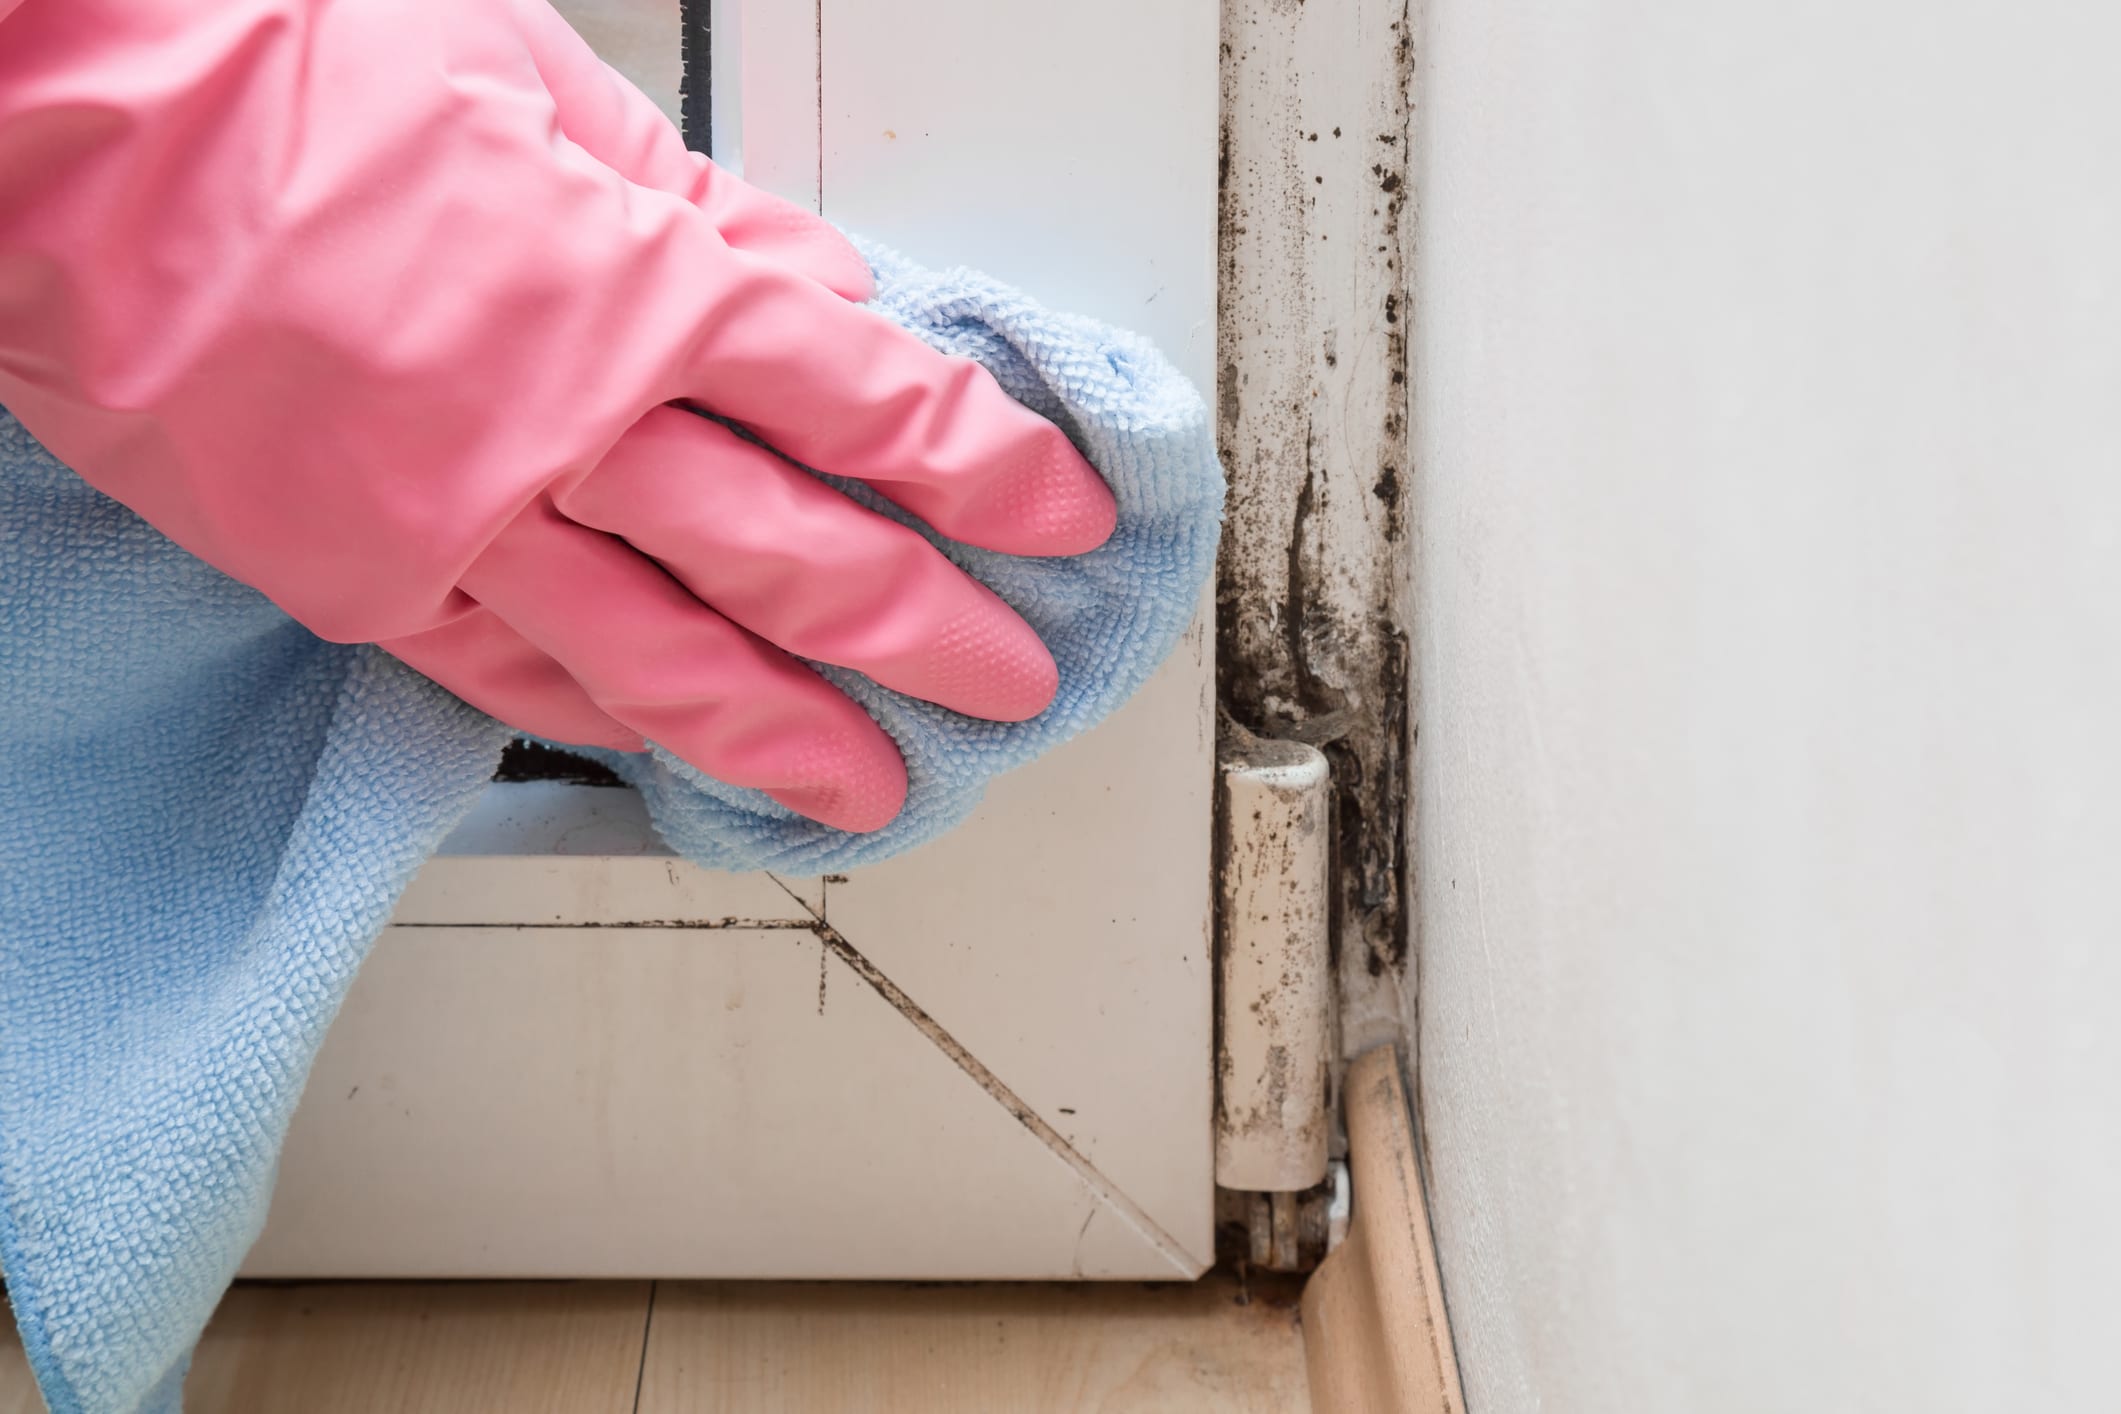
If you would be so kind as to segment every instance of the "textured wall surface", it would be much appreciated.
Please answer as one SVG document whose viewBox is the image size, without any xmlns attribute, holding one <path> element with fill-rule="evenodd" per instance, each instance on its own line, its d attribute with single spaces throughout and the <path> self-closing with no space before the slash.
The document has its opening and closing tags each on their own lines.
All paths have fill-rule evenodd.
<svg viewBox="0 0 2121 1414">
<path fill-rule="evenodd" d="M 2121 1144 L 2121 501 L 2121 91 L 2113 83 L 2116 13 L 2105 6 L 1606 0 L 1541 8 L 1431 0 L 1419 49 L 1414 449 L 1419 1096 L 1443 1267 L 1471 1408 L 1480 1414 L 2112 1409 Z"/>
</svg>

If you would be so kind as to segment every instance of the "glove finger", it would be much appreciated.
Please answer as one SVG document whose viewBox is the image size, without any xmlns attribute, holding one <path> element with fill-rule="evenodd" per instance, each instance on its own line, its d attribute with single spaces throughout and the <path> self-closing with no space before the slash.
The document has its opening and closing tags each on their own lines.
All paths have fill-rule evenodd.
<svg viewBox="0 0 2121 1414">
<path fill-rule="evenodd" d="M 741 181 L 686 147 L 680 132 L 663 111 L 627 79 L 611 68 L 546 0 L 515 0 L 523 38 L 557 112 L 563 136 L 630 182 L 681 197 L 703 212 L 729 245 L 792 269 L 848 300 L 865 301 L 873 295 L 873 281 L 867 264 L 838 230 L 812 212 Z"/>
<path fill-rule="evenodd" d="M 888 823 L 903 804 L 907 783 L 904 764 L 893 742 L 863 710 L 809 669 L 699 602 L 670 576 L 618 539 L 573 523 L 542 496 L 506 526 L 461 580 L 463 588 L 566 670 L 604 713 L 718 780 L 763 791 L 799 813 L 845 830 L 869 831 Z"/>
<path fill-rule="evenodd" d="M 803 470 L 719 424 L 675 408 L 651 411 L 590 473 L 552 492 L 567 518 L 623 537 L 678 578 L 699 600 L 790 653 L 860 671 L 886 687 L 980 718 L 1015 722 L 1037 715 L 1051 702 L 1059 680 L 1054 661 L 1030 625 L 910 528 L 863 508 Z"/>
<path fill-rule="evenodd" d="M 646 751 L 643 737 L 604 714 L 558 663 L 532 645 L 482 606 L 439 627 L 382 642 L 377 645 L 480 710 L 519 731 L 553 741 L 632 752 Z"/>
<path fill-rule="evenodd" d="M 742 252 L 732 252 L 718 271 L 717 318 L 699 329 L 690 369 L 690 400 L 747 427 L 792 459 L 822 471 L 863 480 L 947 536 L 969 544 L 1023 556 L 1085 553 L 1107 540 L 1116 522 L 1116 505 L 1108 487 L 1057 427 L 1015 401 L 973 360 L 941 354 L 880 315 L 837 299 L 811 282 Z"/>
</svg>

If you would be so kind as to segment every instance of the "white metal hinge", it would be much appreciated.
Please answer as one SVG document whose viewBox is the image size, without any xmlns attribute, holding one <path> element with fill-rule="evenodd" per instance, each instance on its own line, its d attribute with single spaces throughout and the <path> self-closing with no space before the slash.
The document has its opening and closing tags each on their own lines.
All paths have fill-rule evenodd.
<svg viewBox="0 0 2121 1414">
<path fill-rule="evenodd" d="M 1220 757 L 1219 904 L 1216 1172 L 1218 1186 L 1231 1192 L 1223 1212 L 1249 1231 L 1252 1263 L 1286 1271 L 1314 1264 L 1326 1249 L 1332 1225 L 1328 1215 L 1337 1192 L 1345 1213 L 1345 1175 L 1329 1183 L 1332 970 L 1329 943 L 1330 774 L 1325 756 L 1309 744 L 1257 738 L 1226 721 Z"/>
</svg>

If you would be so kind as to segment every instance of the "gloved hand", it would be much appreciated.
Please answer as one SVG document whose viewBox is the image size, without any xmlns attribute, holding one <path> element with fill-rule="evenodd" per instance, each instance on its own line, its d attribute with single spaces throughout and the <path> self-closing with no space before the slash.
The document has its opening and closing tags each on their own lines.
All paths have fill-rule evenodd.
<svg viewBox="0 0 2121 1414">
<path fill-rule="evenodd" d="M 373 641 L 522 731 L 571 742 L 640 750 L 646 737 L 723 781 L 762 788 L 799 812 L 852 831 L 881 827 L 903 803 L 904 764 L 875 722 L 790 653 L 857 669 L 889 687 L 983 718 L 1025 719 L 1050 701 L 1057 672 L 1031 628 L 922 540 L 686 405 L 716 412 L 803 464 L 864 481 L 950 538 L 1018 555 L 1080 554 L 1110 535 L 1112 496 L 1058 430 L 1009 399 L 977 364 L 940 355 L 857 303 L 871 293 L 866 265 L 829 226 L 712 168 L 541 0 L 0 0 L 0 403 L 90 482 L 330 640 Z"/>
</svg>

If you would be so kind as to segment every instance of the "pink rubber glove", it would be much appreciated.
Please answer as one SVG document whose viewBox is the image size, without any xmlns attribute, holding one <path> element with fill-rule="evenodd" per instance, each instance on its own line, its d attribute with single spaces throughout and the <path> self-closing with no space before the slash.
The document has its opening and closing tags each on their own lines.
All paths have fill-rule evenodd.
<svg viewBox="0 0 2121 1414">
<path fill-rule="evenodd" d="M 760 787 L 799 812 L 852 831 L 881 827 L 903 804 L 905 769 L 893 744 L 864 712 L 789 654 L 830 662 L 973 716 L 1014 721 L 1043 710 L 1057 682 L 1053 661 L 1028 625 L 921 539 L 724 427 L 668 404 L 713 410 L 805 465 L 863 480 L 949 537 L 1013 554 L 1080 554 L 1110 535 L 1111 493 L 1056 428 L 1017 405 L 973 362 L 943 357 L 857 303 L 871 293 L 865 263 L 821 220 L 717 172 L 541 0 L 0 0 L 0 403 L 90 482 L 330 640 L 375 642 L 514 727 L 563 741 L 640 749 L 645 737 L 731 784 Z"/>
</svg>

